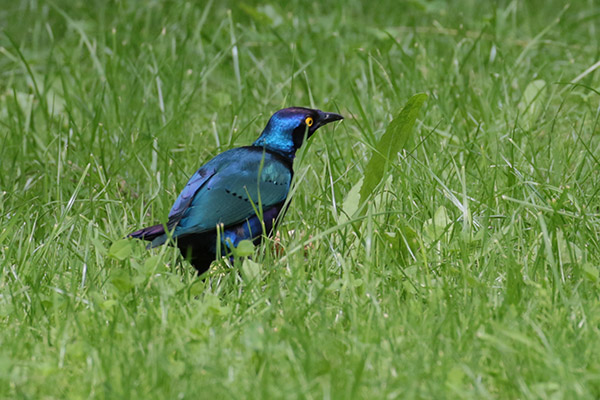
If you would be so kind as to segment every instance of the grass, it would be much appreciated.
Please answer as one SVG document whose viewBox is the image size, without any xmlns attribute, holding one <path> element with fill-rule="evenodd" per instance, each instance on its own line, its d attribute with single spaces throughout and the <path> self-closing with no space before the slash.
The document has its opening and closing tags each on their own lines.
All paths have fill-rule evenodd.
<svg viewBox="0 0 600 400">
<path fill-rule="evenodd" d="M 600 398 L 600 136 L 599 5 L 591 0 L 561 1 L 337 1 L 272 3 L 248 2 L 4 1 L 0 11 L 0 272 L 0 398 L 486 398 Z M 163 220 L 190 174 L 215 153 L 254 141 L 273 111 L 291 105 L 312 106 L 346 115 L 344 123 L 318 131 L 296 163 L 296 190 L 290 210 L 279 230 L 279 246 L 268 240 L 256 249 L 252 261 L 218 265 L 201 281 L 172 247 L 148 251 L 138 241 L 112 246 L 131 230 Z M 421 91 L 429 95 L 409 141 L 364 209 L 363 223 L 349 222 L 348 209 L 358 206 L 350 191 L 360 180 L 379 138 L 410 96 Z"/>
</svg>

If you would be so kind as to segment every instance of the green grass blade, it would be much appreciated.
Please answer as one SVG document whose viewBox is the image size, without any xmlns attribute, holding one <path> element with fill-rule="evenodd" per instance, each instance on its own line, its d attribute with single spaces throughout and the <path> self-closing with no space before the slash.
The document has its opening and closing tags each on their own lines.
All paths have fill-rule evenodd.
<svg viewBox="0 0 600 400">
<path fill-rule="evenodd" d="M 372 196 L 374 190 L 379 183 L 383 181 L 388 170 L 387 165 L 407 144 L 411 136 L 416 119 L 422 107 L 428 96 L 422 93 L 411 96 L 403 108 L 387 127 L 385 132 L 378 142 L 374 151 L 365 169 L 364 176 L 364 180 L 360 192 L 360 204 L 364 205 L 368 199 Z"/>
</svg>

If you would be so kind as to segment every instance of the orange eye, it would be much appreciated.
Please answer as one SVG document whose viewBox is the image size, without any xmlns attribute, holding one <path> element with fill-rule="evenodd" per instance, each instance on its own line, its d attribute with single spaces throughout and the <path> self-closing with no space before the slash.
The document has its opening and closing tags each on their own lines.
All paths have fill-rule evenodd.
<svg viewBox="0 0 600 400">
<path fill-rule="evenodd" d="M 309 127 L 311 127 L 312 126 L 314 121 L 313 120 L 311 117 L 307 117 L 305 120 L 305 124 Z"/>
</svg>

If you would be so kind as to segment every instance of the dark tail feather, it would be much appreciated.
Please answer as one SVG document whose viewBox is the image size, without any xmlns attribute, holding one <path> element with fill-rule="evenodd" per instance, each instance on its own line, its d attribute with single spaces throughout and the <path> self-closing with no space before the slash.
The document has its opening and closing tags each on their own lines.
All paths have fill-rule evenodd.
<svg viewBox="0 0 600 400">
<path fill-rule="evenodd" d="M 162 224 L 158 224 L 153 226 L 147 227 L 129 234 L 128 237 L 150 241 L 152 241 L 156 238 L 160 236 L 165 234 L 164 226 Z"/>
</svg>

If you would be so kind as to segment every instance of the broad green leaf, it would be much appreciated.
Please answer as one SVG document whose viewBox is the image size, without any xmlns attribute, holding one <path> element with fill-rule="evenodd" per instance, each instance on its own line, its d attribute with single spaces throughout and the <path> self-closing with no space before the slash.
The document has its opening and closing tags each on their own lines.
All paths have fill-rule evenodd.
<svg viewBox="0 0 600 400">
<path fill-rule="evenodd" d="M 547 83 L 543 80 L 534 80 L 528 84 L 518 105 L 518 108 L 524 122 L 528 124 L 529 126 L 537 120 L 543 108 L 543 103 L 546 97 Z"/>
<path fill-rule="evenodd" d="M 241 270 L 242 270 L 242 274 L 245 280 L 248 282 L 255 280 L 260 274 L 261 265 L 249 259 L 245 259 L 243 262 Z"/>
<path fill-rule="evenodd" d="M 375 150 L 367 164 L 364 175 L 364 181 L 360 191 L 360 200 L 359 205 L 365 203 L 379 183 L 383 180 L 387 170 L 386 166 L 389 161 L 393 161 L 398 153 L 404 148 L 411 136 L 412 130 L 419 112 L 428 96 L 424 92 L 411 97 L 401 111 L 391 122 L 377 144 Z"/>
<path fill-rule="evenodd" d="M 464 370 L 457 366 L 453 366 L 448 372 L 446 378 L 446 383 L 445 381 L 447 387 L 453 389 L 459 389 L 462 387 L 465 376 Z"/>
<path fill-rule="evenodd" d="M 445 232 L 448 237 L 448 233 L 446 230 L 447 226 L 452 223 L 452 219 L 448 215 L 446 208 L 444 206 L 440 206 L 436 211 L 433 218 L 426 221 L 423 226 L 423 233 L 425 242 L 430 243 L 439 239 L 443 239 L 441 237 Z"/>
<path fill-rule="evenodd" d="M 130 240 L 126 239 L 122 239 L 117 241 L 112 244 L 109 250 L 109 256 L 116 259 L 121 260 L 121 261 L 127 258 L 131 254 L 132 248 L 132 244 Z"/>
<path fill-rule="evenodd" d="M 209 316 L 222 316 L 227 315 L 231 312 L 231 308 L 229 306 L 222 304 L 221 299 L 217 296 L 213 294 L 205 292 L 205 296 L 203 296 L 203 305 L 206 311 Z"/>
<path fill-rule="evenodd" d="M 589 280 L 594 283 L 597 283 L 600 279 L 600 268 L 596 267 L 590 263 L 584 263 L 583 268 L 584 276 Z"/>
<path fill-rule="evenodd" d="M 106 255 L 107 254 L 107 250 L 102 240 L 98 238 L 91 238 L 90 240 L 93 245 L 96 252 L 102 255 Z"/>
<path fill-rule="evenodd" d="M 143 267 L 143 272 L 148 276 L 152 275 L 157 270 L 159 266 L 161 261 L 161 257 L 157 255 L 149 257 L 145 260 Z"/>
<path fill-rule="evenodd" d="M 399 228 L 399 233 L 398 238 L 390 239 L 390 242 L 394 243 L 394 245 L 398 246 L 398 250 L 407 258 L 411 253 L 413 254 L 417 253 L 419 244 L 417 232 L 414 229 L 404 222 L 402 222 Z"/>
<path fill-rule="evenodd" d="M 254 251 L 254 246 L 252 242 L 248 240 L 244 240 L 240 241 L 236 248 L 235 247 L 234 254 L 238 257 L 246 257 L 252 255 Z"/>
<path fill-rule="evenodd" d="M 345 222 L 349 219 L 353 217 L 356 212 L 358 211 L 360 202 L 360 189 L 363 184 L 364 178 L 361 177 L 358 182 L 354 185 L 346 195 L 343 203 L 342 208 L 345 213 L 340 216 L 340 222 Z"/>
<path fill-rule="evenodd" d="M 104 302 L 100 303 L 100 307 L 104 310 L 109 310 L 111 309 L 119 303 L 117 301 L 113 299 L 108 299 L 110 300 L 102 301 Z"/>
<path fill-rule="evenodd" d="M 126 271 L 118 270 L 114 273 L 113 273 L 110 280 L 117 290 L 122 293 L 128 292 L 135 287 L 134 283 L 131 276 Z"/>
<path fill-rule="evenodd" d="M 580 263 L 582 259 L 582 252 L 580 248 L 575 244 L 566 240 L 563 232 L 561 229 L 557 229 L 556 233 L 557 247 L 559 252 L 559 256 L 561 263 L 565 265 L 572 263 Z"/>
<path fill-rule="evenodd" d="M 204 292 L 205 288 L 205 284 L 203 280 L 201 279 L 197 279 L 193 281 L 192 280 L 191 286 L 190 284 L 189 291 L 190 295 L 194 297 L 199 295 Z"/>
</svg>

